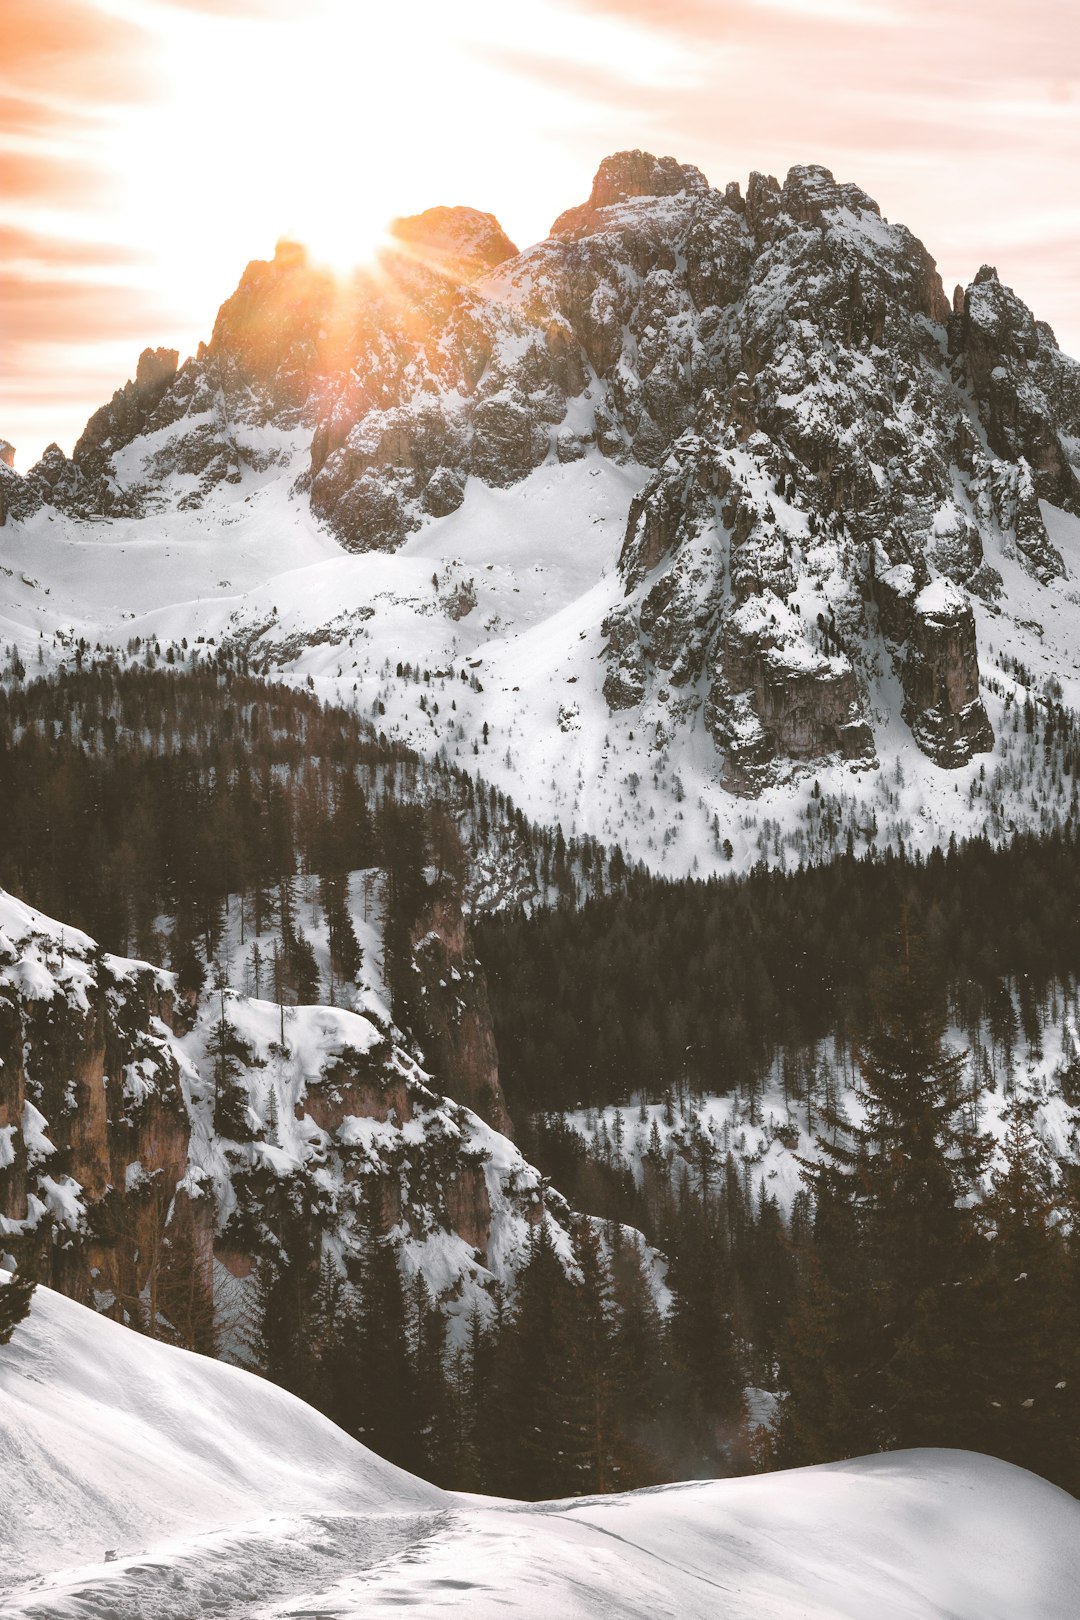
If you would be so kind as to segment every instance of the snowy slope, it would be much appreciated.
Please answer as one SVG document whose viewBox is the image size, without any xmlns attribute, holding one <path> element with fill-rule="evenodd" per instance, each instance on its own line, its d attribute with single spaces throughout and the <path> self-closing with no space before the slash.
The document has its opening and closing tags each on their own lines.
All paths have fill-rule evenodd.
<svg viewBox="0 0 1080 1620">
<path fill-rule="evenodd" d="M 1074 816 L 1071 782 L 1012 730 L 1016 702 L 1080 712 L 1080 370 L 988 266 L 951 307 L 927 250 L 861 191 L 813 165 L 719 190 L 692 167 L 627 151 L 602 162 L 588 203 L 560 217 L 547 240 L 517 256 L 496 225 L 485 255 L 446 274 L 445 229 L 473 244 L 476 211 L 440 209 L 409 224 L 410 251 L 340 298 L 294 247 L 252 265 L 220 313 L 209 349 L 177 370 L 173 351 L 145 351 L 132 382 L 94 417 L 70 461 L 54 447 L 26 479 L 0 472 L 0 640 L 33 673 L 88 656 L 145 659 L 148 640 L 184 659 L 227 641 L 259 668 L 353 704 L 382 731 L 494 781 L 536 820 L 594 836 L 671 875 L 829 858 L 851 842 L 926 848 L 956 835 L 1047 829 Z"/>
<path fill-rule="evenodd" d="M 0 1455 L 3 1459 L 4 1509 L 0 1531 L 0 1592 L 47 1570 L 101 1562 L 107 1552 L 145 1552 L 150 1545 L 211 1530 L 232 1530 L 264 1514 L 325 1513 L 432 1517 L 445 1503 L 442 1493 L 371 1454 L 307 1405 L 266 1381 L 137 1335 L 42 1287 L 34 1296 L 31 1317 L 0 1352 Z M 40 1607 L 23 1608 L 19 1597 L 0 1601 L 4 1615 L 66 1613 L 43 1598 Z"/>
<path fill-rule="evenodd" d="M 173 1221 L 176 1193 L 185 1192 L 210 1251 L 220 1260 L 214 1284 L 220 1314 L 241 1311 L 251 1252 L 273 1242 L 281 1226 L 281 1197 L 300 1182 L 308 1189 L 311 1231 L 341 1269 L 364 1248 L 363 1199 L 369 1176 L 389 1190 L 406 1275 L 420 1273 L 461 1324 L 474 1303 L 487 1310 L 492 1281 L 509 1284 L 528 1252 L 532 1225 L 546 1209 L 560 1253 L 570 1262 L 569 1209 L 515 1145 L 466 1107 L 441 1094 L 405 1047 L 381 990 L 381 930 L 365 920 L 364 877 L 378 883 L 373 871 L 354 882 L 355 926 L 366 953 L 361 981 L 347 992 L 353 1006 L 282 1006 L 245 993 L 245 959 L 231 930 L 222 955 L 239 988 L 206 989 L 196 1007 L 180 1005 L 172 972 L 97 951 L 94 941 L 0 890 L 0 992 L 13 1023 L 0 1040 L 0 1251 L 53 1229 L 71 1264 L 74 1249 L 87 1250 L 96 1212 L 121 1165 L 133 1209 L 150 1184 L 162 1186 Z M 231 1045 L 237 1138 L 228 1135 L 215 1111 L 218 1083 L 213 1044 L 225 1028 Z M 119 1283 L 98 1258 L 90 1273 L 99 1304 L 111 1304 Z M 326 929 L 311 928 L 313 942 L 324 950 Z M 99 1019 L 106 1046 L 99 1057 Z"/>
<path fill-rule="evenodd" d="M 628 1164 L 640 1181 L 645 1153 L 658 1150 L 677 1167 L 711 1162 L 717 1172 L 731 1153 L 755 1201 L 764 1193 L 789 1217 L 795 1196 L 806 1188 L 801 1165 L 819 1159 L 825 1109 L 834 1107 L 855 1123 L 863 1115 L 855 1091 L 851 1049 L 832 1039 L 798 1054 L 805 1060 L 798 1092 L 784 1087 L 783 1068 L 794 1052 L 779 1053 L 752 1098 L 743 1087 L 718 1095 L 672 1097 L 669 1116 L 663 1103 L 575 1110 L 567 1118 L 598 1160 Z M 978 1128 L 997 1145 L 985 1178 L 1003 1167 L 1010 1109 L 1019 1104 L 1030 1109 L 1034 1132 L 1050 1182 L 1057 1185 L 1066 1166 L 1080 1162 L 1080 1111 L 1066 1101 L 1067 1073 L 1080 1053 L 1080 1009 L 1071 988 L 1059 984 L 1060 1018 L 1045 1020 L 1036 1050 L 1020 1031 L 1012 1061 L 1006 1062 L 984 1027 L 977 1031 L 982 1047 L 977 1054 L 971 1044 L 972 1031 L 948 1030 L 946 1046 L 964 1057 L 962 1094 L 979 1097 L 975 1111 Z"/>
<path fill-rule="evenodd" d="M 860 850 L 875 816 L 879 845 L 902 835 L 908 847 L 930 848 L 954 832 L 1006 837 L 1009 824 L 1037 827 L 1069 811 L 1068 799 L 1035 782 L 1009 725 L 1010 702 L 1041 696 L 1054 681 L 1067 708 L 1080 709 L 1080 520 L 1044 505 L 1048 527 L 1064 557 L 1066 576 L 1041 584 L 989 538 L 986 549 L 1007 587 L 997 605 L 973 599 L 984 680 L 982 697 L 996 735 L 994 750 L 952 770 L 921 753 L 898 715 L 903 698 L 894 675 L 883 669 L 869 697 L 879 769 L 834 758 L 813 763 L 750 802 L 727 791 L 718 776 L 714 745 L 699 715 L 660 751 L 637 710 L 610 713 L 605 698 L 604 620 L 625 598 L 617 565 L 629 504 L 648 472 L 592 453 L 571 465 L 545 465 L 508 490 L 470 479 L 462 507 L 447 517 L 430 520 L 395 553 L 342 551 L 291 489 L 308 456 L 300 438 L 288 466 L 239 487 L 219 486 L 196 513 L 168 509 L 152 516 L 85 523 L 45 508 L 0 534 L 0 643 L 16 645 L 30 674 L 73 664 L 78 639 L 125 657 L 129 640 L 198 645 L 227 641 L 244 647 L 258 667 L 355 706 L 361 715 L 429 757 L 440 755 L 498 785 L 535 820 L 621 844 L 628 854 L 672 875 L 746 869 L 762 858 L 774 864 L 830 854 L 815 843 L 816 780 L 836 822 L 835 847 L 842 849 L 849 827 Z M 433 677 L 423 685 L 395 673 L 401 662 Z M 1029 684 L 1022 686 L 1008 660 L 1025 665 Z M 811 620 L 820 604 L 808 598 L 802 612 Z"/>
<path fill-rule="evenodd" d="M 173 1620 L 196 1615 L 351 1619 L 406 1607 L 421 1615 L 451 1613 L 474 1619 L 497 1614 L 746 1620 L 1071 1620 L 1080 1584 L 1080 1503 L 1028 1473 L 970 1453 L 915 1452 L 750 1479 L 679 1485 L 617 1497 L 532 1506 L 449 1496 L 383 1462 L 294 1398 L 243 1372 L 144 1339 L 57 1295 L 39 1288 L 30 1316 L 0 1353 L 0 1444 L 5 1493 L 0 1528 L 0 1616 L 12 1620 L 71 1620 L 93 1614 L 116 1620 Z"/>
</svg>

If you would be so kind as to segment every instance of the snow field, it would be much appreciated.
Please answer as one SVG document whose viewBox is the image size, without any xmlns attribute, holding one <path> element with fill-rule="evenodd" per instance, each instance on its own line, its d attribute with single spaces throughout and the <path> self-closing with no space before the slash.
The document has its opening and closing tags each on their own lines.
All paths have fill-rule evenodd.
<svg viewBox="0 0 1080 1620">
<path fill-rule="evenodd" d="M 448 1495 L 385 1463 L 298 1400 L 255 1376 L 141 1337 L 44 1288 L 36 1291 L 30 1316 L 0 1352 L 0 1454 L 6 1497 L 0 1525 L 0 1615 L 6 1620 L 186 1620 L 197 1615 L 267 1620 L 354 1620 L 407 1607 L 419 1615 L 455 1614 L 477 1620 L 509 1613 L 563 1620 L 713 1620 L 1074 1620 L 1080 1580 L 1080 1503 L 1021 1469 L 968 1453 L 924 1450 L 751 1478 L 685 1484 L 611 1497 L 531 1505 Z"/>
</svg>

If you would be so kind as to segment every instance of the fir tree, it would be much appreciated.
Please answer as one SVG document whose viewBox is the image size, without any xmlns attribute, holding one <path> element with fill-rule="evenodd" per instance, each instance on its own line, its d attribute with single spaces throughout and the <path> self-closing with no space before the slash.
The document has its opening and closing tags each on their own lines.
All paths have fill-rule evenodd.
<svg viewBox="0 0 1080 1620">
<path fill-rule="evenodd" d="M 945 1048 L 945 1013 L 922 954 L 904 928 L 898 965 L 883 979 L 877 993 L 873 1025 L 858 1054 L 857 1120 L 827 1110 L 825 1122 L 832 1135 L 818 1138 L 819 1161 L 803 1167 L 817 1207 L 802 1318 L 795 1323 L 787 1369 L 791 1396 L 785 1407 L 786 1446 L 796 1456 L 846 1455 L 889 1446 L 950 1443 L 971 1370 L 970 1321 L 966 1318 L 979 1257 L 970 1200 L 989 1153 L 988 1141 L 972 1134 L 963 1115 L 961 1085 L 964 1057 Z"/>
<path fill-rule="evenodd" d="M 404 1467 L 416 1469 L 419 1451 L 414 1377 L 409 1348 L 405 1291 L 400 1270 L 396 1243 L 385 1213 L 385 1189 L 379 1176 L 371 1175 L 364 1186 L 360 1222 L 362 1243 L 355 1351 L 356 1402 L 359 1416 L 355 1432 L 373 1450 Z"/>
<path fill-rule="evenodd" d="M 0 1346 L 10 1342 L 15 1329 L 30 1313 L 32 1297 L 36 1284 L 28 1278 L 16 1274 L 0 1284 Z"/>
<path fill-rule="evenodd" d="M 1046 1475 L 1073 1490 L 1077 1485 L 1077 1376 L 1080 1366 L 1071 1317 L 1068 1254 L 1058 1209 L 1061 1200 L 1049 1155 L 1035 1132 L 1033 1103 L 1016 1098 L 1009 1107 L 1002 1165 L 995 1171 L 979 1213 L 990 1229 L 986 1268 L 978 1290 L 978 1369 L 972 1392 L 971 1445 Z"/>
</svg>

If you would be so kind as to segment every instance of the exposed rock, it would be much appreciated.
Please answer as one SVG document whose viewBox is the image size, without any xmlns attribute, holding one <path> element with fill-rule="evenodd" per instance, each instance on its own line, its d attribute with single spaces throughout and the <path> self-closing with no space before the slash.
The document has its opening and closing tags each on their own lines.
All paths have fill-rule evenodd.
<svg viewBox="0 0 1080 1620">
<path fill-rule="evenodd" d="M 646 690 L 646 669 L 644 653 L 634 617 L 628 610 L 622 610 L 607 617 L 602 624 L 602 632 L 607 640 L 606 656 L 607 666 L 603 688 L 604 697 L 612 712 L 635 707 L 643 700 Z"/>
<path fill-rule="evenodd" d="M 1008 462 L 1029 464 L 1039 496 L 1080 515 L 1080 483 L 1061 436 L 1080 434 L 1080 365 L 1062 355 L 1049 327 L 1036 319 L 1011 289 L 1002 285 L 994 268 L 984 265 L 964 294 L 962 308 L 954 318 L 950 334 L 953 351 L 963 360 L 991 449 Z M 1062 573 L 1061 559 L 1047 543 L 1032 564 L 1039 573 Z"/>
<path fill-rule="evenodd" d="M 637 149 L 614 154 L 604 159 L 598 168 L 588 202 L 562 213 L 551 226 L 550 235 L 569 237 L 603 228 L 603 221 L 597 218 L 600 211 L 633 198 L 663 197 L 708 190 L 708 183 L 699 169 L 692 165 L 683 165 L 671 157 L 656 158 L 652 154 Z"/>
<path fill-rule="evenodd" d="M 513 1128 L 499 1079 L 498 1057 L 484 971 L 473 950 L 459 899 L 452 885 L 444 881 L 432 892 L 412 931 L 415 961 L 419 969 L 417 1009 L 414 1021 L 426 1064 L 436 1084 L 471 1109 L 502 1135 L 513 1136 Z"/>
<path fill-rule="evenodd" d="M 198 1277 L 209 1292 L 215 1255 L 239 1279 L 301 1208 L 315 1246 L 324 1235 L 347 1263 L 362 1243 L 364 1184 L 377 1177 L 388 1217 L 403 1233 L 409 1263 L 422 1270 L 432 1242 L 432 1286 L 460 1298 L 464 1287 L 483 1288 L 489 1261 L 505 1282 L 545 1204 L 557 1219 L 569 1217 L 565 1204 L 496 1128 L 507 1124 L 482 971 L 472 953 L 462 913 L 450 887 L 432 894 L 417 946 L 424 1005 L 422 1027 L 432 1069 L 481 1108 L 492 1124 L 438 1093 L 388 1021 L 334 1007 L 279 1008 L 221 989 L 188 1006 L 178 998 L 172 974 L 102 954 L 86 936 L 63 928 L 0 892 L 0 1249 L 49 1284 L 142 1321 L 167 1270 L 171 1245 L 194 1257 Z"/>
<path fill-rule="evenodd" d="M 897 568 L 877 582 L 883 621 L 893 640 L 904 643 L 900 666 L 905 695 L 904 716 L 921 748 L 941 766 L 954 767 L 966 763 L 973 755 L 993 748 L 994 736 L 980 694 L 974 615 L 965 595 L 948 580 L 940 577 L 919 590 L 911 569 Z"/>
<path fill-rule="evenodd" d="M 169 350 L 144 354 L 135 378 L 92 420 L 70 463 L 53 447 L 26 481 L 35 497 L 78 514 L 148 511 L 157 503 L 197 504 L 221 483 L 240 483 L 258 458 L 241 429 L 251 423 L 311 431 L 311 468 L 294 486 L 349 549 L 395 550 L 417 529 L 458 509 L 471 476 L 499 488 L 522 480 L 545 461 L 569 463 L 595 452 L 656 470 L 631 506 L 620 566 L 628 603 L 606 623 L 605 693 L 613 709 L 639 708 L 660 741 L 703 713 L 725 760 L 752 759 L 766 776 L 823 751 L 870 759 L 864 692 L 881 650 L 878 618 L 866 609 L 877 579 L 906 568 L 916 591 L 938 575 L 990 603 L 1001 599 L 1004 572 L 988 560 L 988 545 L 1046 581 L 1064 571 L 1039 506 L 1048 500 L 1079 514 L 1080 369 L 988 267 L 950 305 L 928 250 L 862 191 L 815 164 L 715 190 L 695 167 L 635 150 L 602 161 L 587 202 L 559 216 L 548 240 L 518 254 L 491 214 L 445 207 L 397 221 L 378 270 L 344 287 L 310 264 L 299 246 L 281 242 L 272 262 L 253 261 L 219 314 L 209 346 L 178 370 Z M 733 615 L 761 597 L 776 601 L 783 634 L 748 652 Z M 983 732 L 977 718 L 952 728 L 947 744 L 921 719 L 915 733 L 938 756 L 975 749 Z M 0 478 L 0 513 L 27 496 Z M 145 453 L 116 458 L 133 433 L 146 436 Z M 897 647 L 912 637 L 907 622 L 885 633 Z M 816 658 L 840 661 L 827 679 Z"/>
<path fill-rule="evenodd" d="M 443 271 L 457 280 L 464 280 L 494 268 L 517 254 L 518 250 L 505 234 L 494 215 L 465 207 L 435 207 L 416 215 L 394 220 L 390 227 L 390 236 L 403 244 L 425 265 Z"/>
<path fill-rule="evenodd" d="M 0 461 L 0 528 L 9 520 L 23 521 L 42 505 L 43 497 L 39 486 L 34 482 L 19 475 L 8 462 Z"/>
</svg>

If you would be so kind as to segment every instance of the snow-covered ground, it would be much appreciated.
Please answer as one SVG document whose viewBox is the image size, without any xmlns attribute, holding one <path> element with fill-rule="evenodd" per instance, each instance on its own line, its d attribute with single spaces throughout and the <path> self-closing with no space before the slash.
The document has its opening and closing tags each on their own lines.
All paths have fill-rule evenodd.
<svg viewBox="0 0 1080 1620">
<path fill-rule="evenodd" d="M 46 1289 L 37 1290 L 30 1315 L 0 1353 L 0 1615 L 5 1620 L 178 1620 L 195 1615 L 267 1620 L 354 1620 L 407 1607 L 417 1615 L 591 1617 L 775 1620 L 1075 1620 L 1080 1579 L 1080 1502 L 1011 1465 L 963 1452 L 921 1451 L 746 1479 L 685 1484 L 613 1497 L 535 1505 L 451 1496 L 390 1466 L 290 1395 L 245 1372 L 147 1340 Z"/>
<path fill-rule="evenodd" d="M 597 837 L 671 875 L 746 869 L 760 859 L 791 864 L 815 854 L 813 831 L 823 798 L 835 805 L 840 844 L 851 826 L 858 847 L 875 816 L 882 843 L 899 833 L 910 848 L 929 848 L 949 835 L 981 832 L 993 799 L 1002 823 L 1039 827 L 1059 806 L 1032 780 L 1033 762 L 997 792 L 993 779 L 1022 746 L 1009 731 L 1006 700 L 1025 697 L 1008 662 L 1019 658 L 1037 695 L 1052 681 L 1067 707 L 1080 708 L 1080 521 L 1043 503 L 1048 530 L 1069 572 L 1049 585 L 1038 584 L 996 536 L 985 535 L 987 561 L 1003 575 L 1005 592 L 996 606 L 974 599 L 986 707 L 998 738 L 995 751 L 958 770 L 943 770 L 921 754 L 898 715 L 903 701 L 894 675 L 883 668 L 870 695 L 880 770 L 835 761 L 800 770 L 750 804 L 720 786 L 716 751 L 700 712 L 661 750 L 637 709 L 611 714 L 602 692 L 605 671 L 603 621 L 626 598 L 617 565 L 630 503 L 649 471 L 591 453 L 567 466 L 551 461 L 508 490 L 471 479 L 458 511 L 426 522 L 396 553 L 346 554 L 292 488 L 308 461 L 305 435 L 275 434 L 272 448 L 284 458 L 264 473 L 245 467 L 239 485 L 219 484 L 199 511 L 179 511 L 179 485 L 161 510 L 143 518 L 77 522 L 47 508 L 0 533 L 0 646 L 16 645 L 30 674 L 73 661 L 78 640 L 124 655 L 129 642 L 241 644 L 258 667 L 350 704 L 382 730 L 432 757 L 440 754 L 509 792 L 533 819 Z M 800 581 L 800 621 L 812 622 L 825 599 L 809 575 Z"/>
<path fill-rule="evenodd" d="M 694 1185 L 699 1185 L 703 1167 L 715 1183 L 729 1154 L 733 1157 L 755 1202 L 765 1193 L 788 1216 L 797 1193 L 806 1187 L 800 1164 L 820 1157 L 819 1138 L 825 1131 L 824 1111 L 838 1106 L 850 1120 L 858 1121 L 862 1114 L 854 1091 L 857 1075 L 851 1050 L 829 1040 L 804 1053 L 798 1095 L 783 1085 L 784 1053 L 779 1054 L 762 1083 L 749 1094 L 745 1086 L 724 1094 L 672 1095 L 669 1104 L 650 1102 L 574 1110 L 567 1119 L 597 1159 L 628 1164 L 640 1181 L 644 1156 L 659 1149 L 679 1172 L 685 1165 Z M 1080 1162 L 1080 1110 L 1070 1106 L 1063 1095 L 1062 1076 L 1080 1052 L 1080 1019 L 1075 998 L 1060 987 L 1059 1018 L 1043 1018 L 1037 1051 L 1020 1034 L 1009 1062 L 983 1029 L 979 1082 L 976 1086 L 976 1058 L 967 1035 L 953 1027 L 946 1035 L 948 1048 L 965 1055 L 962 1094 L 975 1100 L 968 1106 L 971 1120 L 999 1146 L 986 1173 L 1002 1166 L 1009 1108 L 1019 1101 L 1030 1105 L 1033 1124 L 1050 1177 L 1059 1177 L 1062 1165 Z"/>
<path fill-rule="evenodd" d="M 376 921 L 381 875 L 371 870 L 352 875 L 353 922 L 365 956 L 361 979 L 338 996 L 353 1005 L 283 1006 L 247 993 L 252 934 L 242 949 L 232 909 L 218 965 L 235 973 L 237 987 L 207 988 L 183 1034 L 153 1016 L 138 1035 L 123 1076 L 123 1096 L 134 1108 L 149 1096 L 171 1097 L 174 1074 L 183 1116 L 184 1188 L 193 1198 L 212 1197 L 216 1230 L 227 1252 L 229 1222 L 237 1213 L 240 1184 L 246 1220 L 266 1220 L 279 1181 L 306 1174 L 315 1197 L 324 1251 L 341 1262 L 365 1242 L 358 1215 L 364 1174 L 387 1175 L 401 1196 L 400 1257 L 409 1278 L 421 1271 L 436 1297 L 448 1302 L 452 1325 L 460 1333 L 473 1304 L 489 1310 L 492 1280 L 508 1285 L 529 1251 L 530 1235 L 543 1198 L 543 1178 L 513 1143 L 464 1106 L 436 1092 L 430 1077 L 405 1050 L 381 990 L 382 935 Z M 96 942 L 0 890 L 0 990 L 24 1013 L 48 1004 L 56 1025 L 88 1016 L 97 985 Z M 92 1197 L 72 1175 L 50 1170 L 72 1122 L 67 1104 L 62 1117 L 47 1118 L 28 1098 L 13 1122 L 0 1127 L 0 1171 L 15 1161 L 21 1130 L 31 1176 L 25 1221 L 0 1216 L 0 1242 L 53 1220 L 64 1233 L 84 1232 Z M 233 1044 L 233 1075 L 246 1125 L 241 1142 L 224 1137 L 216 1121 L 217 1066 L 212 1048 L 224 1025 Z M 174 994 L 175 975 L 143 962 L 105 955 L 114 1012 L 142 981 L 166 999 Z M 473 1213 L 480 1229 L 465 1237 L 454 1225 L 449 1201 L 458 1176 L 477 1178 Z M 245 1285 L 219 1266 L 215 1287 L 226 1317 L 241 1312 Z M 572 1253 L 563 1201 L 550 1192 L 545 1199 L 557 1248 L 569 1265 Z M 40 1101 L 52 1073 L 49 1060 L 27 1046 L 27 1078 Z M 321 967 L 326 961 L 325 926 L 312 925 L 309 935 Z M 160 1166 L 128 1163 L 128 1188 Z M 270 937 L 263 934 L 263 993 L 270 992 Z M 352 1095 L 349 1085 L 358 1077 L 367 1081 L 371 1096 Z M 306 933 L 307 905 L 300 904 L 297 926 Z M 299 897 L 310 904 L 311 886 L 303 884 Z M 668 1297 L 658 1276 L 658 1299 Z"/>
</svg>

